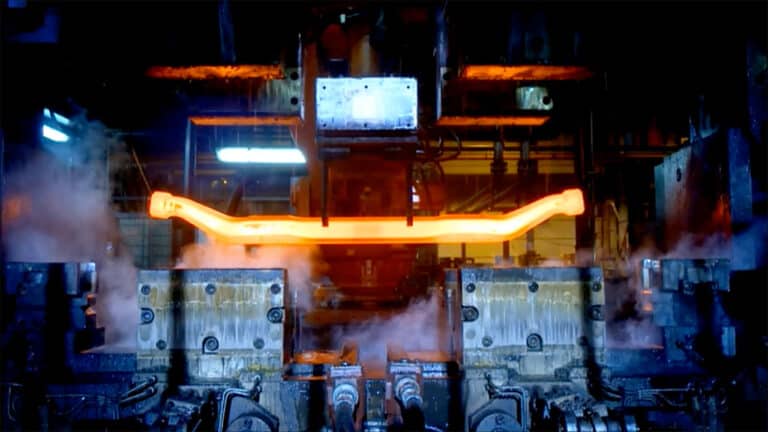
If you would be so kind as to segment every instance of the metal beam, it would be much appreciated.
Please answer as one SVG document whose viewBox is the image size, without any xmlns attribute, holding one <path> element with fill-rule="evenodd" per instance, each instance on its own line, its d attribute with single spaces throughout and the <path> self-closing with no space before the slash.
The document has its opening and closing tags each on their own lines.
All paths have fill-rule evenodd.
<svg viewBox="0 0 768 432">
<path fill-rule="evenodd" d="M 480 116 L 476 117 L 464 116 L 443 116 L 436 122 L 436 126 L 466 127 L 485 127 L 508 126 L 516 126 L 531 127 L 540 126 L 544 124 L 549 120 L 550 116 Z"/>
<path fill-rule="evenodd" d="M 272 80 L 284 78 L 283 69 L 278 65 L 198 65 L 194 66 L 154 66 L 148 69 L 147 76 L 160 79 L 191 80 L 241 79 L 263 79 Z"/>
<path fill-rule="evenodd" d="M 296 126 L 300 124 L 301 120 L 299 116 L 287 116 L 283 115 L 265 116 L 221 116 L 210 115 L 206 116 L 191 116 L 190 121 L 196 126 Z"/>
<path fill-rule="evenodd" d="M 579 66 L 533 65 L 516 65 L 512 66 L 498 65 L 467 65 L 462 68 L 460 78 L 467 80 L 495 80 L 528 81 L 569 80 L 582 80 L 592 77 L 592 72 L 585 67 Z"/>
<path fill-rule="evenodd" d="M 193 171 L 193 167 L 195 163 L 196 155 L 196 144 L 194 143 L 193 132 L 194 125 L 191 120 L 187 120 L 185 139 L 184 161 L 183 180 L 183 192 L 186 197 L 191 197 Z"/>
</svg>

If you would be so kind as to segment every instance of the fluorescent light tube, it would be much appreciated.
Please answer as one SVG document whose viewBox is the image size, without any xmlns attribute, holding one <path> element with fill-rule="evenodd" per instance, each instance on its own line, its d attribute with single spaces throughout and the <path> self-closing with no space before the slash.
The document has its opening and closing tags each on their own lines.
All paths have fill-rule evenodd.
<svg viewBox="0 0 768 432">
<path fill-rule="evenodd" d="M 226 147 L 216 150 L 217 157 L 220 161 L 230 163 L 252 163 L 275 164 L 305 164 L 306 160 L 302 152 L 297 148 L 259 148 L 237 147 Z"/>
</svg>

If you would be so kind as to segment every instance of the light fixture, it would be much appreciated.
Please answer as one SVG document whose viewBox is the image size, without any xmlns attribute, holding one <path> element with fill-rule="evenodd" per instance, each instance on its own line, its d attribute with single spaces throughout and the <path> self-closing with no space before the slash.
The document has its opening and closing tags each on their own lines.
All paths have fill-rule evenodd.
<svg viewBox="0 0 768 432">
<path fill-rule="evenodd" d="M 59 130 L 47 125 L 42 125 L 42 136 L 47 139 L 51 141 L 61 143 L 67 142 L 71 139 L 67 134 Z"/>
<path fill-rule="evenodd" d="M 64 143 L 70 141 L 70 136 L 64 131 L 70 127 L 72 123 L 70 119 L 62 115 L 52 111 L 48 108 L 43 108 L 42 136 L 46 139 L 58 143 Z"/>
<path fill-rule="evenodd" d="M 420 202 L 420 197 L 414 185 L 411 188 L 412 198 L 412 202 L 415 204 L 419 204 Z"/>
<path fill-rule="evenodd" d="M 45 117 L 49 119 L 53 119 L 57 122 L 61 124 L 61 125 L 68 126 L 71 124 L 71 120 L 64 116 L 58 113 L 54 112 L 47 108 L 44 108 L 43 112 Z"/>
<path fill-rule="evenodd" d="M 306 164 L 306 158 L 299 148 L 271 148 L 249 147 L 223 147 L 216 150 L 217 157 L 221 162 L 232 163 L 250 163 L 273 164 Z"/>
</svg>

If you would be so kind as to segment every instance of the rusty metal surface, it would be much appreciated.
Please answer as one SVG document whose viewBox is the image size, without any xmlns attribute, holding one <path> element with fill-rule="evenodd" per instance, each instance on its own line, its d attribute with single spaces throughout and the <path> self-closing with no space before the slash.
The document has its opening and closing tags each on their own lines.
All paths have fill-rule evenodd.
<svg viewBox="0 0 768 432">
<path fill-rule="evenodd" d="M 196 66 L 153 66 L 147 70 L 147 76 L 160 79 L 199 80 L 224 79 L 283 79 L 283 72 L 280 65 L 198 65 Z"/>
<path fill-rule="evenodd" d="M 251 382 L 254 374 L 281 370 L 284 360 L 284 311 L 285 274 L 283 270 L 238 270 L 141 270 L 138 275 L 138 299 L 142 319 L 139 328 L 137 362 L 140 371 L 165 371 L 171 364 L 172 356 L 182 355 L 189 379 L 237 379 L 243 382 Z"/>
<path fill-rule="evenodd" d="M 463 325 L 462 336 L 464 368 L 510 367 L 522 376 L 554 376 L 558 368 L 572 369 L 581 367 L 585 357 L 585 346 L 591 347 L 598 362 L 604 356 L 605 336 L 605 325 L 602 315 L 604 300 L 602 274 L 600 268 L 518 268 L 504 269 L 482 268 L 461 268 L 460 273 Z"/>
<path fill-rule="evenodd" d="M 679 258 L 702 258 L 709 257 L 711 247 L 693 247 L 705 242 L 731 252 L 730 237 L 732 230 L 728 181 L 728 166 L 729 160 L 727 135 L 721 133 L 716 133 L 704 139 L 695 140 L 689 145 L 664 158 L 663 162 L 655 167 L 656 218 L 663 230 L 658 239 L 663 247 L 672 251 Z M 680 242 L 691 243 L 690 247 L 674 250 Z"/>
<path fill-rule="evenodd" d="M 730 262 L 726 259 L 663 259 L 659 260 L 645 259 L 642 263 L 642 281 L 644 289 L 667 291 L 691 290 L 696 285 L 706 285 L 715 290 L 724 291 L 730 291 Z"/>
<path fill-rule="evenodd" d="M 518 109 L 525 110 L 541 110 L 548 111 L 553 109 L 554 105 L 548 89 L 546 87 L 538 86 L 524 86 L 516 88 L 515 93 L 516 105 Z"/>
<path fill-rule="evenodd" d="M 484 127 L 507 126 L 540 126 L 544 124 L 549 120 L 549 116 L 479 116 L 475 117 L 465 116 L 443 116 L 436 123 L 437 126 L 468 127 Z"/>
<path fill-rule="evenodd" d="M 475 80 L 506 80 L 529 81 L 564 80 L 582 80 L 592 77 L 592 72 L 585 67 L 577 66 L 535 65 L 516 65 L 512 66 L 496 65 L 465 65 L 462 70 L 460 78 L 464 79 Z"/>
<path fill-rule="evenodd" d="M 693 334 L 698 338 L 713 337 L 712 344 L 718 348 L 720 354 L 730 357 L 735 355 L 736 348 L 735 329 L 727 315 L 720 293 L 730 291 L 730 261 L 725 259 L 664 259 L 660 260 L 646 259 L 642 261 L 641 283 L 643 292 L 650 294 L 645 310 L 652 318 L 653 324 L 659 327 L 663 334 L 664 352 L 668 364 L 689 361 L 690 357 L 686 343 Z M 701 304 L 709 305 L 706 310 L 702 309 Z"/>
<path fill-rule="evenodd" d="M 206 116 L 192 116 L 188 119 L 196 126 L 286 126 L 295 126 L 299 125 L 301 121 L 300 117 L 287 115 L 275 116 L 215 116 L 210 115 Z"/>
<path fill-rule="evenodd" d="M 417 94 L 418 84 L 415 78 L 393 77 L 367 77 L 363 78 L 318 78 L 316 85 L 316 113 L 318 130 L 331 131 L 354 130 L 415 130 L 418 126 L 418 101 Z"/>
</svg>

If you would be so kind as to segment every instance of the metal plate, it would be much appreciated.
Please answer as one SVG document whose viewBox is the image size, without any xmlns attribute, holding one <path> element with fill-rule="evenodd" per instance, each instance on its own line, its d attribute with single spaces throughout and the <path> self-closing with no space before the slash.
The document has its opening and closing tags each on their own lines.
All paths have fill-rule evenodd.
<svg viewBox="0 0 768 432">
<path fill-rule="evenodd" d="M 515 93 L 517 108 L 521 110 L 541 110 L 545 111 L 552 110 L 554 105 L 548 89 L 546 87 L 534 86 L 523 86 L 516 88 Z"/>
<path fill-rule="evenodd" d="M 463 323 L 463 359 L 465 367 L 510 367 L 522 375 L 537 376 L 552 376 L 557 368 L 565 367 L 584 357 L 584 341 L 593 347 L 598 361 L 603 357 L 605 342 L 605 323 L 600 316 L 604 302 L 601 270 L 597 268 L 516 268 L 512 269 L 462 268 L 460 272 L 462 306 L 476 308 L 479 314 L 476 320 Z M 540 346 L 530 347 L 531 335 L 539 335 Z M 591 316 L 594 309 L 597 316 Z"/>
<path fill-rule="evenodd" d="M 680 291 L 684 293 L 703 285 L 719 291 L 729 291 L 730 263 L 728 259 L 664 259 L 660 260 L 646 259 L 642 261 L 642 280 L 644 288 L 654 290 L 676 292 Z"/>
<path fill-rule="evenodd" d="M 318 78 L 316 84 L 316 126 L 318 130 L 341 131 L 348 130 L 380 130 L 384 131 L 401 130 L 415 130 L 418 125 L 417 115 L 418 109 L 417 82 L 415 78 L 371 77 L 369 78 Z"/>
<path fill-rule="evenodd" d="M 138 333 L 137 367 L 142 371 L 165 371 L 171 363 L 172 352 L 182 352 L 185 359 L 187 372 L 190 378 L 209 379 L 236 378 L 249 382 L 244 376 L 257 372 L 281 370 L 283 364 L 284 330 L 284 312 L 285 272 L 281 270 L 237 270 L 141 270 L 138 275 L 138 302 L 143 314 Z M 205 343 L 215 337 L 215 343 Z"/>
</svg>

